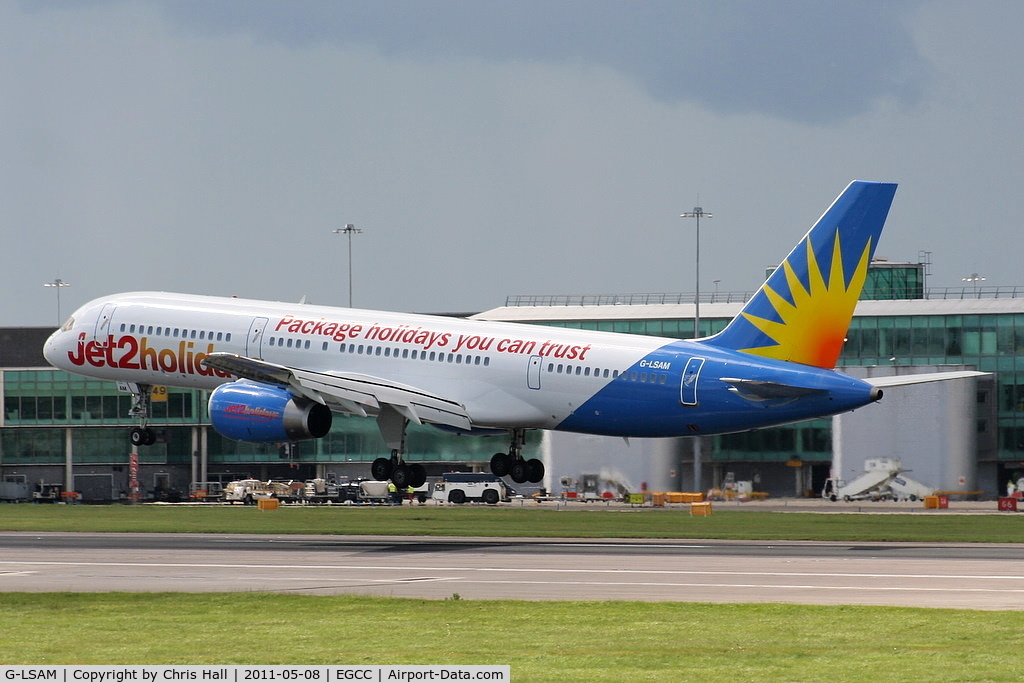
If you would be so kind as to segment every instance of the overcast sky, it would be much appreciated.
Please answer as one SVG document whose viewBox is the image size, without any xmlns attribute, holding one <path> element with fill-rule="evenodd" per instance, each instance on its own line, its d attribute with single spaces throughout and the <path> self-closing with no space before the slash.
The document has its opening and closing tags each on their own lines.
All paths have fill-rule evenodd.
<svg viewBox="0 0 1024 683">
<path fill-rule="evenodd" d="M 916 262 L 920 250 L 932 251 L 932 286 L 958 286 L 973 272 L 990 285 L 1023 285 L 1022 254 L 1024 55 L 1024 2 L 703 1 L 521 0 L 517 2 L 185 0 L 0 1 L 0 224 L 3 236 L 0 326 L 57 324 L 55 277 L 72 284 L 61 291 L 62 315 L 89 299 L 119 291 L 155 289 L 346 305 L 348 298 L 347 241 L 331 231 L 350 222 L 366 232 L 353 238 L 355 306 L 426 312 L 484 310 L 503 304 L 507 295 L 694 291 L 694 224 L 677 217 L 699 203 L 715 217 L 701 223 L 701 289 L 753 290 L 851 179 L 894 181 L 901 184 L 877 255 Z"/>
</svg>

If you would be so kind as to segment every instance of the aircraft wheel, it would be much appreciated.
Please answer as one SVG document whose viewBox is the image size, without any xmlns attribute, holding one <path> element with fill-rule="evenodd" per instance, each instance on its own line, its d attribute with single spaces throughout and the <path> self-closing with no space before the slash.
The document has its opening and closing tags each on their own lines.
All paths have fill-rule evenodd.
<svg viewBox="0 0 1024 683">
<path fill-rule="evenodd" d="M 422 464 L 416 464 L 410 466 L 410 473 L 411 473 L 409 485 L 414 488 L 418 488 L 422 486 L 426 483 L 426 471 Z"/>
<path fill-rule="evenodd" d="M 539 459 L 534 458 L 526 461 L 527 477 L 527 481 L 531 483 L 539 483 L 544 479 L 545 469 L 543 462 Z"/>
<path fill-rule="evenodd" d="M 486 504 L 490 505 L 494 505 L 498 503 L 499 499 L 498 492 L 494 489 L 485 489 L 482 494 L 482 501 Z"/>
<path fill-rule="evenodd" d="M 392 471 L 392 464 L 390 459 L 381 457 L 374 460 L 371 466 L 371 475 L 375 481 L 386 481 L 391 477 Z"/>
<path fill-rule="evenodd" d="M 130 430 L 130 441 L 133 446 L 145 445 L 145 430 L 140 427 L 135 427 Z"/>
<path fill-rule="evenodd" d="M 465 503 L 466 499 L 465 492 L 460 489 L 455 489 L 450 492 L 448 498 L 449 502 L 460 505 Z"/>
<path fill-rule="evenodd" d="M 520 484 L 526 483 L 528 480 L 528 468 L 525 460 L 521 459 L 518 459 L 512 463 L 509 472 L 510 476 L 515 483 Z"/>
<path fill-rule="evenodd" d="M 505 476 L 509 473 L 512 459 L 507 453 L 497 453 L 490 459 L 490 468 L 492 473 L 497 477 L 501 477 Z"/>
<path fill-rule="evenodd" d="M 391 480 L 395 486 L 400 491 L 402 491 L 411 485 L 412 477 L 412 472 L 410 466 L 401 463 L 400 465 L 396 466 L 391 473 Z"/>
<path fill-rule="evenodd" d="M 148 428 L 144 428 L 144 445 L 152 445 L 156 443 L 156 433 L 152 429 Z"/>
</svg>

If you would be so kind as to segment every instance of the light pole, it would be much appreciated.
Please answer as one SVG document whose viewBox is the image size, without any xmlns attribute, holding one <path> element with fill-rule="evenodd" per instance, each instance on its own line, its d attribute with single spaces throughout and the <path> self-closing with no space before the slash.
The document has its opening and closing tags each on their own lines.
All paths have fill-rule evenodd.
<svg viewBox="0 0 1024 683">
<path fill-rule="evenodd" d="M 695 275 L 696 289 L 694 327 L 694 338 L 700 338 L 700 274 L 699 267 L 700 239 L 700 221 L 702 217 L 711 218 L 712 214 L 704 211 L 701 206 L 697 206 L 690 212 L 686 212 L 680 215 L 681 218 L 696 218 L 696 243 L 695 256 L 696 264 Z M 702 441 L 700 436 L 693 436 L 693 466 L 694 490 L 699 492 L 702 488 Z"/>
<path fill-rule="evenodd" d="M 694 335 L 695 339 L 700 336 L 699 328 L 700 322 L 700 274 L 699 265 L 700 261 L 699 257 L 700 251 L 700 218 L 713 218 L 711 213 L 706 212 L 699 206 L 694 208 L 692 212 L 686 212 L 680 215 L 681 218 L 696 218 L 696 247 L 695 251 L 696 267 L 695 277 L 696 285 Z"/>
<path fill-rule="evenodd" d="M 332 230 L 334 234 L 344 234 L 348 236 L 348 256 L 349 294 L 349 309 L 352 305 L 352 234 L 363 234 L 363 230 L 357 228 L 352 224 L 346 224 L 344 228 Z"/>
<path fill-rule="evenodd" d="M 45 287 L 49 287 L 56 288 L 57 302 L 57 323 L 58 327 L 62 325 L 63 322 L 61 314 L 60 293 L 61 288 L 72 286 L 69 283 L 65 282 L 58 277 L 54 281 L 45 283 L 42 285 Z"/>
<path fill-rule="evenodd" d="M 973 273 L 968 277 L 961 278 L 963 282 L 970 283 L 972 284 L 974 290 L 975 298 L 978 298 L 978 283 L 986 280 L 986 277 L 981 276 L 977 273 Z"/>
</svg>

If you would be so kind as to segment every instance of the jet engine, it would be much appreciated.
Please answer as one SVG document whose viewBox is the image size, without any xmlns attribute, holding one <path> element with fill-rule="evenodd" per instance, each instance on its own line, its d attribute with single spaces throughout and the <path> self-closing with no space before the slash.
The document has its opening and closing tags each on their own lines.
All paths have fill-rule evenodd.
<svg viewBox="0 0 1024 683">
<path fill-rule="evenodd" d="M 212 393 L 209 400 L 209 411 L 213 427 L 223 436 L 240 441 L 268 443 L 272 442 L 295 441 L 323 437 L 329 432 L 332 422 L 332 413 L 327 406 L 294 395 L 285 388 L 242 380 L 218 386 Z"/>
</svg>

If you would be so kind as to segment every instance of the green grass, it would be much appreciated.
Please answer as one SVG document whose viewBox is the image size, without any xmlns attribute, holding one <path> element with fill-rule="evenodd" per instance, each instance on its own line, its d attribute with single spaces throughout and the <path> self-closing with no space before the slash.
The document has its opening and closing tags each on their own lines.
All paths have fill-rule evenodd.
<svg viewBox="0 0 1024 683">
<path fill-rule="evenodd" d="M 702 680 L 1008 680 L 1017 676 L 1012 654 L 1024 647 L 1024 613 L 855 607 L 607 602 L 433 601 L 342 596 L 321 597 L 265 594 L 12 594 L 0 600 L 0 663 L 22 664 L 509 664 L 515 681 L 584 680 L 588 681 L 673 680 L 696 677 Z"/>
<path fill-rule="evenodd" d="M 794 540 L 964 542 L 1024 542 L 1023 520 L 1014 514 L 951 514 L 941 511 L 894 514 L 829 514 L 716 510 L 711 517 L 691 517 L 685 508 L 671 509 L 569 509 L 501 507 L 290 507 L 268 512 L 241 506 L 80 506 L 20 504 L 0 506 L 0 530 L 21 531 L 166 532 L 289 534 L 500 536 L 648 538 L 696 538 Z"/>
<path fill-rule="evenodd" d="M 353 596 L 311 596 L 268 594 L 0 593 L 0 663 L 26 664 L 509 664 L 514 680 L 526 681 L 735 680 L 1010 680 L 1018 677 L 1012 654 L 1024 648 L 1024 613 L 875 607 L 621 602 L 539 602 L 399 599 Z M 1022 519 L 1007 514 L 819 514 L 716 510 L 711 518 L 690 517 L 684 509 L 554 509 L 465 507 L 291 508 L 265 512 L 249 507 L 78 506 L 0 505 L 0 530 L 45 531 L 376 534 L 570 537 L 792 539 L 855 541 L 965 541 L 1024 542 Z"/>
</svg>

